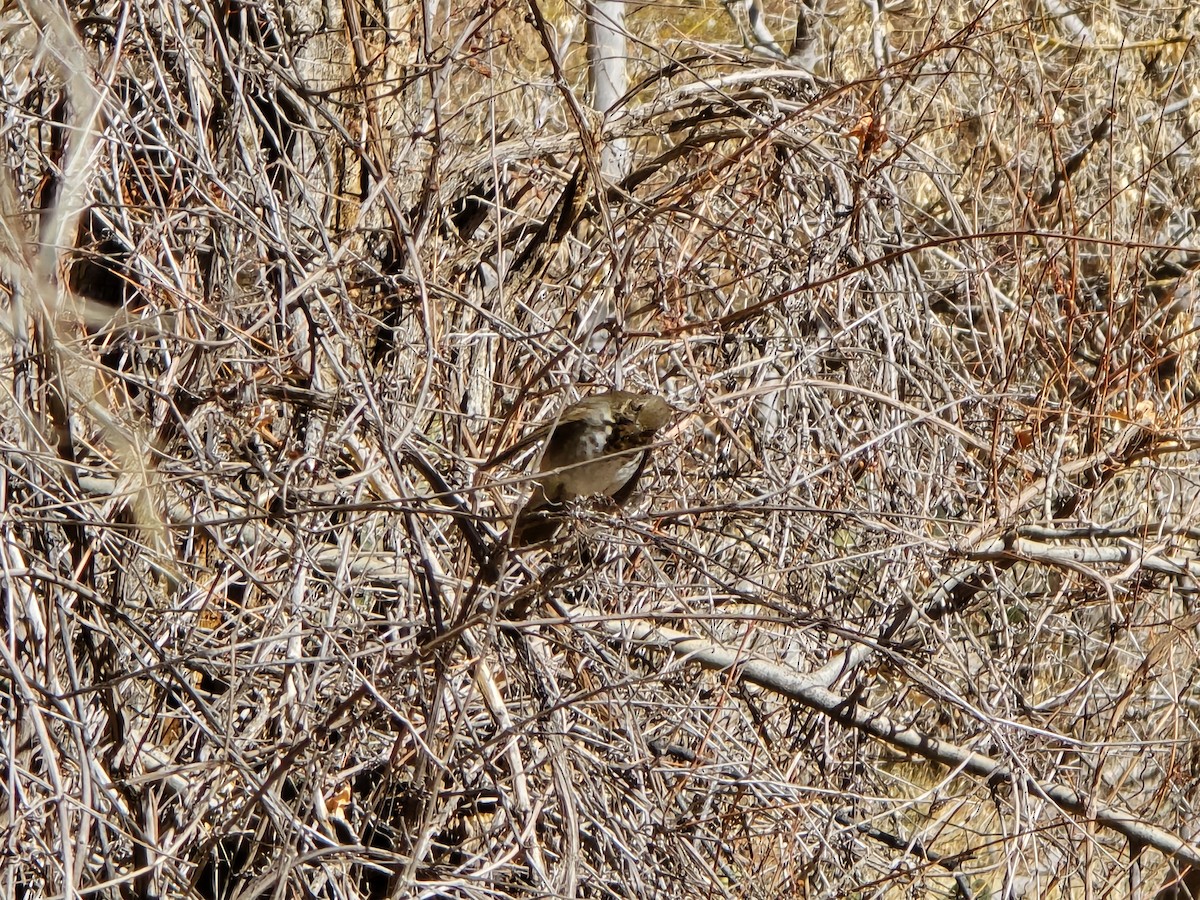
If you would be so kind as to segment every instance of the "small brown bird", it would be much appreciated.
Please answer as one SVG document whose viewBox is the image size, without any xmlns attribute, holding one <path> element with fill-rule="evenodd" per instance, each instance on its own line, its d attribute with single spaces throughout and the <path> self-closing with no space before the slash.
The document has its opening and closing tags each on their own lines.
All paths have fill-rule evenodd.
<svg viewBox="0 0 1200 900">
<path fill-rule="evenodd" d="M 568 406 L 553 419 L 489 462 L 488 466 L 500 463 L 539 441 L 547 441 L 541 457 L 535 491 L 518 516 L 511 541 L 514 547 L 547 541 L 557 532 L 560 522 L 556 512 L 567 500 L 599 494 L 623 504 L 633 492 L 648 459 L 655 433 L 670 420 L 672 408 L 658 396 L 620 391 L 614 391 L 589 397 Z"/>
</svg>

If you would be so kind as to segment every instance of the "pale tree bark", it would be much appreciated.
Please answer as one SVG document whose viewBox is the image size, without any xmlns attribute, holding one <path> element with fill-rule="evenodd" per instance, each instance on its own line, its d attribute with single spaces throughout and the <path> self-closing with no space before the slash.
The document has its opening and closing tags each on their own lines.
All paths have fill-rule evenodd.
<svg viewBox="0 0 1200 900">
<path fill-rule="evenodd" d="M 601 129 L 610 122 L 616 112 L 616 105 L 627 90 L 627 42 L 624 24 L 624 3 L 620 0 L 595 0 L 587 5 L 587 22 L 586 37 L 589 63 L 588 74 L 591 105 L 602 117 Z M 601 168 L 606 179 L 618 180 L 628 174 L 631 157 L 628 142 L 620 137 L 604 142 L 601 154 Z"/>
</svg>

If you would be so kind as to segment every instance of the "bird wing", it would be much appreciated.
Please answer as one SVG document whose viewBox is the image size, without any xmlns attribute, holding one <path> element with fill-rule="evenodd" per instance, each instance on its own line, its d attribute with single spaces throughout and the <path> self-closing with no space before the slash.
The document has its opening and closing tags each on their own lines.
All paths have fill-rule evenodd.
<svg viewBox="0 0 1200 900">
<path fill-rule="evenodd" d="M 538 427 L 515 443 L 483 463 L 480 468 L 486 470 L 508 461 L 526 450 L 533 445 L 550 437 L 561 427 L 587 420 L 593 425 L 613 424 L 599 416 L 594 401 L 609 398 L 628 398 L 634 395 L 619 391 L 612 391 L 603 394 L 595 395 L 567 406 L 549 421 Z"/>
<path fill-rule="evenodd" d="M 512 459 L 534 445 L 550 437 L 559 427 L 579 421 L 587 416 L 587 410 L 577 403 L 565 408 L 551 420 L 541 425 L 512 445 L 493 456 L 479 467 L 483 470 L 493 468 Z"/>
</svg>

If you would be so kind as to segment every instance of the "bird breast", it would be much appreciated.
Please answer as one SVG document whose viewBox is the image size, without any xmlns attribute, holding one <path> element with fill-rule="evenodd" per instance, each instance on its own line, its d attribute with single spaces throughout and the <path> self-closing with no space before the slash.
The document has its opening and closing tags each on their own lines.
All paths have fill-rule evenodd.
<svg viewBox="0 0 1200 900">
<path fill-rule="evenodd" d="M 557 502 L 597 494 L 612 496 L 632 477 L 638 466 L 640 454 L 636 452 L 619 453 L 620 447 L 613 444 L 613 425 L 581 422 L 560 425 L 542 458 L 541 469 L 544 474 L 538 479 L 548 500 Z M 573 433 L 563 435 L 564 430 Z"/>
</svg>

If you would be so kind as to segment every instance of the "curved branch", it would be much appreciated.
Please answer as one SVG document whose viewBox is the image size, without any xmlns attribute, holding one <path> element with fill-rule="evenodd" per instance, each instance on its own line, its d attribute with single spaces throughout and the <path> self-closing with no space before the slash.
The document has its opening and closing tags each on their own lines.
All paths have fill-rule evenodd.
<svg viewBox="0 0 1200 900">
<path fill-rule="evenodd" d="M 707 669 L 728 672 L 741 681 L 756 685 L 796 701 L 842 725 L 875 738 L 901 750 L 986 780 L 989 786 L 1007 783 L 1024 785 L 1030 792 L 1049 801 L 1068 814 L 1088 819 L 1135 842 L 1156 849 L 1179 863 L 1200 866 L 1200 847 L 1163 828 L 1145 822 L 1064 785 L 1041 781 L 987 756 L 905 726 L 883 714 L 858 705 L 853 698 L 842 697 L 822 685 L 823 678 L 760 659 L 749 659 L 714 643 L 680 632 L 646 623 L 599 618 L 603 628 L 613 636 L 668 648 L 680 659 L 696 662 Z"/>
</svg>

